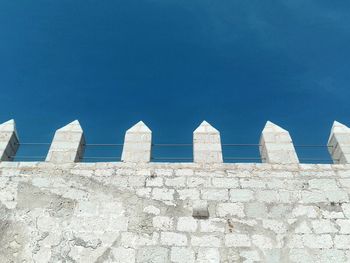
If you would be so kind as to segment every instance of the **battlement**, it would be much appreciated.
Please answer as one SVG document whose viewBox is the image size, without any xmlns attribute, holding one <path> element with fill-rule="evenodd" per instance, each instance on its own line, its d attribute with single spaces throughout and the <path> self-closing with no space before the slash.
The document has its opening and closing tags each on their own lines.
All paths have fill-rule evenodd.
<svg viewBox="0 0 350 263">
<path fill-rule="evenodd" d="M 168 163 L 152 162 L 152 131 L 141 121 L 126 132 L 121 162 L 80 162 L 86 145 L 83 132 L 77 120 L 56 131 L 45 161 L 35 162 L 12 161 L 20 144 L 13 119 L 0 126 L 0 262 L 49 262 L 184 263 L 275 262 L 350 262 L 350 232 L 350 133 L 349 128 L 337 122 L 333 125 L 328 143 L 328 149 L 335 164 L 310 164 L 300 163 L 288 131 L 268 121 L 263 129 L 259 145 L 262 163 L 224 163 L 220 132 L 204 121 L 193 133 L 193 162 Z"/>
<path fill-rule="evenodd" d="M 280 164 L 288 164 L 299 163 L 299 159 L 296 152 L 290 135 L 288 131 L 269 121 L 267 121 L 260 138 L 259 147 L 261 162 L 265 163 Z M 75 120 L 56 131 L 46 158 L 46 162 L 61 163 L 79 162 L 83 159 L 85 146 L 86 146 L 83 129 L 80 125 L 79 121 Z M 209 164 L 223 163 L 224 158 L 223 156 L 220 132 L 204 120 L 199 127 L 193 133 L 193 163 Z M 146 163 L 152 161 L 152 131 L 141 121 L 126 131 L 121 159 L 122 162 L 141 163 Z M 329 152 L 334 163 L 345 164 L 350 162 L 350 130 L 347 126 L 335 121 L 331 130 L 327 146 Z M 0 161 L 12 161 L 15 157 L 20 144 L 17 133 L 14 120 L 10 120 L 0 125 Z"/>
</svg>

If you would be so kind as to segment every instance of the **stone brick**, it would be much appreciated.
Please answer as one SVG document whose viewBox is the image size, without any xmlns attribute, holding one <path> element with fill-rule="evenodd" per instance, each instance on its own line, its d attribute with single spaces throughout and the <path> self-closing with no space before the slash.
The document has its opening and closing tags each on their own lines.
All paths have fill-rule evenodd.
<svg viewBox="0 0 350 263">
<path fill-rule="evenodd" d="M 306 221 L 304 221 L 300 222 L 295 228 L 295 232 L 294 230 L 295 233 L 304 234 L 311 234 L 312 232 L 311 228 L 310 227 Z"/>
<path fill-rule="evenodd" d="M 335 248 L 342 249 L 346 249 L 347 251 L 350 247 L 350 235 L 336 235 L 334 238 L 334 244 Z"/>
<path fill-rule="evenodd" d="M 200 231 L 203 232 L 225 232 L 225 225 L 226 221 L 222 219 L 213 218 L 213 219 L 204 220 L 200 220 Z"/>
<path fill-rule="evenodd" d="M 344 204 L 341 205 L 341 206 L 344 214 L 346 218 L 350 219 L 350 204 L 348 203 Z"/>
<path fill-rule="evenodd" d="M 315 220 L 313 221 L 312 222 L 312 226 L 316 234 L 333 233 L 338 232 L 338 231 L 334 223 L 328 220 Z"/>
<path fill-rule="evenodd" d="M 159 177 L 148 177 L 146 180 L 146 186 L 149 187 L 161 187 L 163 184 L 163 178 Z"/>
<path fill-rule="evenodd" d="M 186 183 L 186 178 L 184 177 L 175 177 L 173 178 L 166 178 L 165 181 L 165 185 L 167 186 L 179 188 L 181 187 L 185 187 Z"/>
<path fill-rule="evenodd" d="M 238 181 L 238 179 L 234 178 L 213 178 L 212 181 L 213 187 L 222 188 L 237 188 L 239 186 Z"/>
<path fill-rule="evenodd" d="M 218 249 L 214 248 L 199 248 L 198 251 L 196 263 L 220 263 L 220 253 Z"/>
<path fill-rule="evenodd" d="M 307 247 L 314 249 L 319 248 L 330 248 L 333 246 L 333 242 L 331 236 L 327 234 L 321 235 L 311 235 L 305 234 L 307 235 L 303 235 L 303 244 Z"/>
<path fill-rule="evenodd" d="M 269 229 L 273 231 L 278 234 L 281 234 L 286 232 L 286 227 L 283 222 L 282 222 L 275 220 L 263 220 L 263 227 L 267 229 Z"/>
<path fill-rule="evenodd" d="M 189 232 L 195 232 L 197 228 L 197 220 L 192 217 L 179 217 L 178 220 L 177 225 L 177 229 L 178 231 Z"/>
<path fill-rule="evenodd" d="M 112 251 L 114 257 L 114 261 L 112 262 L 119 263 L 134 263 L 135 261 L 135 250 L 133 249 L 121 247 L 114 247 L 113 246 Z"/>
<path fill-rule="evenodd" d="M 346 219 L 340 219 L 336 220 L 337 225 L 340 227 L 340 231 L 338 231 L 342 234 L 350 234 L 350 220 Z"/>
<path fill-rule="evenodd" d="M 200 195 L 198 190 L 196 189 L 184 189 L 180 190 L 176 190 L 177 194 L 178 193 L 180 201 L 181 200 L 185 200 L 187 199 L 192 200 L 196 200 L 200 199 Z"/>
<path fill-rule="evenodd" d="M 216 208 L 216 213 L 218 217 L 233 216 L 243 217 L 245 216 L 244 212 L 244 208 L 243 204 L 239 203 L 219 203 Z"/>
<path fill-rule="evenodd" d="M 267 209 L 266 204 L 257 202 L 252 202 L 254 203 L 247 203 L 246 205 L 246 209 L 245 209 L 247 217 L 256 218 L 260 219 L 261 218 L 266 218 L 267 216 Z"/>
<path fill-rule="evenodd" d="M 158 188 L 154 188 L 152 192 L 152 195 L 153 199 L 160 200 L 165 200 L 165 201 L 169 200 L 173 200 L 174 198 L 174 190 L 170 189 Z"/>
<path fill-rule="evenodd" d="M 175 175 L 181 177 L 186 176 L 190 176 L 194 175 L 194 171 L 191 169 L 178 169 L 176 170 L 175 171 Z"/>
<path fill-rule="evenodd" d="M 172 232 L 162 232 L 160 241 L 162 245 L 173 246 L 186 246 L 187 244 L 187 239 L 186 235 L 178 233 Z"/>
<path fill-rule="evenodd" d="M 263 190 L 262 191 L 258 191 L 256 194 L 256 200 L 260 202 L 265 202 L 270 203 L 274 202 L 281 203 L 287 203 L 291 202 L 290 197 L 290 193 L 285 191 L 264 190 Z"/>
<path fill-rule="evenodd" d="M 241 178 L 240 180 L 240 184 L 242 188 L 262 188 L 260 189 L 266 188 L 266 182 L 262 180 L 247 178 Z"/>
<path fill-rule="evenodd" d="M 201 194 L 203 199 L 208 200 L 223 201 L 228 200 L 228 190 L 220 189 L 204 189 L 206 190 L 201 190 Z"/>
<path fill-rule="evenodd" d="M 137 262 L 140 263 L 148 262 L 157 263 L 161 263 L 168 262 L 168 249 L 163 247 L 143 247 L 139 249 L 137 253 Z"/>
<path fill-rule="evenodd" d="M 150 205 L 150 206 L 145 207 L 143 211 L 146 213 L 150 214 L 159 215 L 160 213 L 160 209 L 154 206 Z"/>
<path fill-rule="evenodd" d="M 171 261 L 177 263 L 194 263 L 195 261 L 195 255 L 194 251 L 190 248 L 178 247 L 172 247 L 171 250 Z"/>
<path fill-rule="evenodd" d="M 316 218 L 318 214 L 317 210 L 319 210 L 318 208 L 314 206 L 310 206 L 298 205 L 293 209 L 292 213 L 294 217 L 303 217 L 305 216 L 309 218 Z"/>
<path fill-rule="evenodd" d="M 306 203 L 315 203 L 326 202 L 328 201 L 325 195 L 325 193 L 318 190 L 313 190 L 315 191 L 302 191 L 301 194 L 302 198 L 301 202 Z"/>
<path fill-rule="evenodd" d="M 169 217 L 163 216 L 156 216 L 154 217 L 153 218 L 153 225 L 157 230 L 168 231 L 173 229 L 173 219 Z"/>
<path fill-rule="evenodd" d="M 270 237 L 262 235 L 253 235 L 252 238 L 252 243 L 256 246 L 261 249 L 270 249 L 274 248 L 274 243 Z"/>
<path fill-rule="evenodd" d="M 335 180 L 333 179 L 313 179 L 308 181 L 310 189 L 330 190 L 337 190 L 339 189 L 337 185 Z"/>
<path fill-rule="evenodd" d="M 157 233 L 149 234 L 143 233 L 137 234 L 139 233 L 128 232 L 125 232 L 121 233 L 121 238 L 120 243 L 123 247 L 130 248 L 128 247 L 135 248 L 141 246 L 152 246 L 157 245 L 159 234 Z"/>
<path fill-rule="evenodd" d="M 230 192 L 230 200 L 234 202 L 248 202 L 254 199 L 254 196 L 253 191 L 244 189 L 231 189 Z"/>
<path fill-rule="evenodd" d="M 192 246 L 199 247 L 219 247 L 221 246 L 221 242 L 219 238 L 215 236 L 210 235 L 206 235 L 196 236 L 192 235 L 191 238 L 191 242 Z"/>
<path fill-rule="evenodd" d="M 225 245 L 228 247 L 250 247 L 251 245 L 251 241 L 248 235 L 243 234 L 231 233 L 225 235 Z"/>
<path fill-rule="evenodd" d="M 245 259 L 247 260 L 245 261 L 252 262 L 259 262 L 261 261 L 260 258 L 258 251 L 252 250 L 245 250 L 240 252 L 240 256 Z"/>
<path fill-rule="evenodd" d="M 210 177 L 188 177 L 187 180 L 187 186 L 190 187 L 210 187 Z"/>
<path fill-rule="evenodd" d="M 128 179 L 128 186 L 133 187 L 144 187 L 145 185 L 145 178 L 143 178 L 139 176 L 129 176 Z"/>
</svg>

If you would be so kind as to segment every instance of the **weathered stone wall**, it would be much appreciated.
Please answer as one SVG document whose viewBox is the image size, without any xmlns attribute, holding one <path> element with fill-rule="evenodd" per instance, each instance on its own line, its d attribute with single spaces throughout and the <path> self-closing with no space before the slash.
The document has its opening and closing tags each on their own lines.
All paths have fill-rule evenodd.
<svg viewBox="0 0 350 263">
<path fill-rule="evenodd" d="M 126 132 L 121 159 L 119 163 L 79 163 L 84 154 L 85 141 L 83 130 L 77 120 L 56 131 L 45 162 L 12 162 L 20 143 L 13 119 L 12 120 L 0 125 L 0 263 L 59 262 L 65 263 L 78 262 L 86 263 L 119 262 L 175 263 L 258 262 L 350 262 L 350 128 L 335 121 L 328 142 L 328 150 L 335 164 L 300 164 L 289 132 L 268 121 L 262 132 L 259 145 L 262 164 L 228 164 L 223 162 L 220 132 L 205 121 L 193 132 L 193 163 L 151 163 L 152 151 L 152 131 L 141 121 Z"/>
<path fill-rule="evenodd" d="M 142 164 L 120 163 L 83 163 L 55 164 L 47 162 L 1 162 L 0 170 L 0 262 L 212 262 L 350 262 L 350 165 L 264 164 L 170 164 L 150 163 Z M 193 218 L 193 209 L 199 200 L 208 207 L 209 218 Z"/>
</svg>

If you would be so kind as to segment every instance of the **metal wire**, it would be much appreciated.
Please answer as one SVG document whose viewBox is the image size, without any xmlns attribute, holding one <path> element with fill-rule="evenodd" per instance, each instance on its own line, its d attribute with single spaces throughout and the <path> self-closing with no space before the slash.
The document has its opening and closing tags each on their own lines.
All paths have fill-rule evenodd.
<svg viewBox="0 0 350 263">
<path fill-rule="evenodd" d="M 151 145 L 157 147 L 184 147 L 193 146 L 193 144 L 191 143 L 155 143 Z M 257 147 L 262 145 L 260 144 L 238 143 L 237 143 L 223 143 L 222 146 L 237 147 Z M 104 147 L 117 146 L 122 146 L 125 144 L 121 143 L 116 143 L 118 144 L 110 143 L 88 143 L 83 145 L 86 146 L 96 147 L 100 146 Z M 23 142 L 19 143 L 14 143 L 17 145 L 51 145 L 51 143 L 41 142 Z M 296 144 L 298 145 L 294 145 L 294 147 L 311 147 L 309 148 L 316 147 L 332 147 L 334 146 L 322 145 L 313 144 L 309 145 L 300 145 Z"/>
<path fill-rule="evenodd" d="M 322 145 L 294 145 L 294 147 L 308 147 L 312 148 L 323 147 L 321 148 L 326 147 L 332 147 L 334 146 Z"/>
<path fill-rule="evenodd" d="M 49 145 L 52 143 L 37 143 L 33 142 L 35 143 L 30 142 L 26 142 L 22 143 L 23 142 L 19 143 L 15 143 L 15 145 Z"/>
<path fill-rule="evenodd" d="M 193 144 L 152 144 L 152 146 L 161 147 L 184 147 L 193 146 Z"/>
<path fill-rule="evenodd" d="M 8 158 L 12 158 L 27 159 L 44 159 L 47 157 L 45 156 L 23 156 L 19 155 L 21 156 L 8 156 Z"/>
<path fill-rule="evenodd" d="M 252 147 L 258 146 L 262 146 L 259 144 L 222 144 L 222 146 L 232 146 L 243 147 L 248 146 L 249 147 L 254 146 Z"/>
<path fill-rule="evenodd" d="M 193 158 L 191 157 L 185 157 L 181 158 L 177 157 L 153 157 L 150 159 L 155 160 L 193 160 Z"/>
<path fill-rule="evenodd" d="M 193 143 L 154 143 L 151 147 L 193 147 Z M 85 156 L 80 159 L 83 160 L 104 160 L 119 160 L 122 158 L 119 156 Z M 84 144 L 84 146 L 89 147 L 121 147 L 125 144 L 121 143 L 113 144 L 115 143 L 90 143 L 88 144 Z M 237 143 L 231 143 L 225 144 L 225 143 L 221 145 L 224 147 L 257 147 L 262 146 L 259 144 Z M 151 160 L 193 160 L 193 157 L 152 157 Z M 255 160 L 260 161 L 264 159 L 257 157 L 223 157 L 224 160 L 243 160 L 241 161 L 250 160 Z M 309 144 L 298 144 L 293 147 L 312 148 L 322 148 L 333 147 L 327 145 Z M 16 143 L 16 145 L 31 146 L 38 146 L 43 145 L 47 146 L 52 144 L 51 143 L 41 142 L 23 142 L 19 143 Z M 24 159 L 45 159 L 47 156 L 38 156 L 22 155 L 17 156 L 9 156 L 9 158 Z M 302 161 L 325 162 L 332 162 L 333 160 L 329 159 L 319 158 L 298 158 Z M 338 159 L 333 161 L 339 161 Z"/>
<path fill-rule="evenodd" d="M 299 158 L 300 161 L 324 161 L 331 162 L 334 160 L 330 159 L 315 158 Z M 338 161 L 340 160 L 336 160 L 334 161 Z"/>
<path fill-rule="evenodd" d="M 260 160 L 263 158 L 257 157 L 223 157 L 224 160 Z"/>
<path fill-rule="evenodd" d="M 96 143 L 92 144 L 84 144 L 84 146 L 98 147 L 99 146 L 108 147 L 113 146 L 111 147 L 116 146 L 123 146 L 123 144 L 105 144 Z"/>
<path fill-rule="evenodd" d="M 85 156 L 80 159 L 119 159 L 120 161 L 121 157 L 107 156 L 86 156 L 85 158 Z"/>
</svg>

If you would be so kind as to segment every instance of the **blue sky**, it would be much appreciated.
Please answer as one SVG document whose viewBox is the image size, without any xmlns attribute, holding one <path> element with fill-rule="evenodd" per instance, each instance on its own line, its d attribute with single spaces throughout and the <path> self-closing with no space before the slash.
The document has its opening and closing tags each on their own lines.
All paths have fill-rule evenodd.
<svg viewBox="0 0 350 263">
<path fill-rule="evenodd" d="M 55 130 L 75 119 L 80 119 L 88 143 L 122 143 L 125 130 L 141 119 L 153 130 L 154 143 L 191 143 L 193 130 L 205 119 L 221 131 L 223 143 L 257 143 L 265 121 L 270 120 L 289 130 L 296 144 L 326 144 L 333 119 L 350 125 L 350 84 L 350 1 L 298 0 L 270 1 L 148 0 L 129 1 L 51 0 L 23 1 L 15 0 L 1 0 L 0 5 L 0 87 L 1 91 L 0 122 L 15 118 L 21 142 L 50 142 Z M 22 153 L 43 154 L 46 150 L 20 148 Z M 170 149 L 159 154 L 176 155 Z M 324 156 L 325 152 L 318 152 L 313 157 Z M 238 151 L 234 156 L 245 155 Z M 246 154 L 257 155 L 257 151 Z"/>
</svg>

